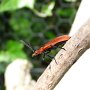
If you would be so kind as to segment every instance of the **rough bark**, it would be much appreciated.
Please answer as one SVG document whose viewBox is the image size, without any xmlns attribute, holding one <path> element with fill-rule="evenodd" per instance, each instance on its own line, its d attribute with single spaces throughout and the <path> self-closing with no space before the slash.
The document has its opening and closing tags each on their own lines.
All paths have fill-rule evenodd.
<svg viewBox="0 0 90 90">
<path fill-rule="evenodd" d="M 74 34 L 68 42 L 67 40 L 67 42 L 64 46 L 65 50 L 63 50 L 63 49 L 59 51 L 59 52 L 55 57 L 55 58 L 57 62 L 57 63 L 56 65 L 55 60 L 52 60 L 52 61 L 49 66 L 48 66 L 44 72 L 37 81 L 37 82 L 34 87 L 34 90 L 53 90 L 57 83 L 61 80 L 64 75 L 69 69 L 78 59 L 89 47 L 90 49 L 90 20 L 88 20 L 85 25 L 82 26 L 75 35 Z"/>
</svg>

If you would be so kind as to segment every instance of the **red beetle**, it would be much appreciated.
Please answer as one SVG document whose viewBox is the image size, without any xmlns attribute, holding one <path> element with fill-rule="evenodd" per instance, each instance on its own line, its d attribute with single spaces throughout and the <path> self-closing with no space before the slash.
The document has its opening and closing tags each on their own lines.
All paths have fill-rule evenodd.
<svg viewBox="0 0 90 90">
<path fill-rule="evenodd" d="M 51 49 L 55 47 L 55 48 L 60 45 L 60 43 L 68 41 L 70 38 L 70 36 L 66 35 L 62 35 L 64 36 L 59 36 L 53 39 L 45 44 L 40 48 L 38 50 L 34 50 L 31 46 L 31 45 L 26 44 L 25 42 L 21 40 L 24 44 L 30 48 L 31 48 L 31 49 L 34 53 L 33 52 L 32 56 L 36 56 L 40 54 L 44 53 L 44 58 L 46 53 L 46 55 L 47 55 L 51 58 L 53 58 L 49 55 L 48 54 L 48 52 L 52 50 Z"/>
<path fill-rule="evenodd" d="M 33 53 L 32 56 L 35 56 L 43 53 L 44 52 L 45 52 L 51 49 L 58 44 L 66 41 L 70 39 L 70 36 L 66 35 L 62 35 L 64 36 L 59 36 L 54 39 L 53 39 L 45 44 L 40 48 Z"/>
</svg>

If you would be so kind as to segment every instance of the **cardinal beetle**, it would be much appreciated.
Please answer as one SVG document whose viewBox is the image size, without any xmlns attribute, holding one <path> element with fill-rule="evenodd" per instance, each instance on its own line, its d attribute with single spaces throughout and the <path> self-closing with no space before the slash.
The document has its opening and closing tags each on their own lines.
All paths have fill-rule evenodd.
<svg viewBox="0 0 90 90">
<path fill-rule="evenodd" d="M 53 39 L 45 44 L 40 48 L 38 50 L 34 50 L 31 46 L 30 44 L 26 44 L 25 42 L 21 40 L 24 44 L 30 48 L 31 48 L 31 49 L 33 52 L 32 57 L 35 56 L 39 55 L 40 54 L 44 53 L 43 58 L 44 60 L 45 55 L 46 55 L 51 58 L 54 58 L 47 54 L 54 48 L 57 48 L 60 44 L 61 43 L 68 41 L 70 38 L 70 36 L 66 35 L 62 35 L 64 36 L 59 36 Z M 62 48 L 62 49 L 66 50 L 63 48 Z"/>
</svg>

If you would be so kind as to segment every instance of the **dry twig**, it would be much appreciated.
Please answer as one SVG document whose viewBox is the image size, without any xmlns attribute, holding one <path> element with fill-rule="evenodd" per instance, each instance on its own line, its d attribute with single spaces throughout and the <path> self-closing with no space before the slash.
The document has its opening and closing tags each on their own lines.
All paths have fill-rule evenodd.
<svg viewBox="0 0 90 90">
<path fill-rule="evenodd" d="M 53 59 L 52 61 L 49 66 L 48 66 L 44 72 L 40 77 L 37 82 L 34 88 L 34 90 L 53 90 L 57 83 L 61 80 L 64 75 L 69 69 L 80 57 L 89 47 L 90 49 L 90 20 L 88 20 L 86 24 L 82 26 L 74 36 L 73 35 L 69 41 L 67 41 L 67 42 L 64 46 L 65 50 L 62 49 L 56 56 L 55 58 L 58 64 L 57 65 Z M 49 68 L 51 65 L 51 69 Z"/>
</svg>

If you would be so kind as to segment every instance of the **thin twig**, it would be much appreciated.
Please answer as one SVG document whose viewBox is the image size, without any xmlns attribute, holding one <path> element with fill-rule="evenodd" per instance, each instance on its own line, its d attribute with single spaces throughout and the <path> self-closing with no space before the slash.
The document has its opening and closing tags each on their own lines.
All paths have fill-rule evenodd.
<svg viewBox="0 0 90 90">
<path fill-rule="evenodd" d="M 56 55 L 55 59 L 56 59 L 58 64 L 57 65 L 53 59 L 51 63 L 50 64 L 51 68 L 50 70 L 49 65 L 44 72 L 37 81 L 36 86 L 35 84 L 34 90 L 53 90 L 57 83 L 61 80 L 64 75 L 70 68 L 87 49 L 90 48 L 90 19 L 86 24 L 81 27 L 75 35 L 71 37 L 69 41 L 67 41 L 67 42 L 64 46 L 63 48 L 65 48 L 65 50 L 61 49 L 59 53 Z"/>
</svg>

